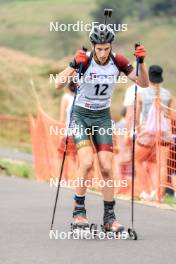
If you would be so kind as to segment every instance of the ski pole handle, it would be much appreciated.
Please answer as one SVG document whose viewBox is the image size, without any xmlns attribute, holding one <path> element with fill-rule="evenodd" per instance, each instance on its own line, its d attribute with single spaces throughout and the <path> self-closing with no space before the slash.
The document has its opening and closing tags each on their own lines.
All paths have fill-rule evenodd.
<svg viewBox="0 0 176 264">
<path fill-rule="evenodd" d="M 138 79 L 139 73 L 139 58 L 136 58 L 136 76 Z"/>
<path fill-rule="evenodd" d="M 81 77 L 82 72 L 83 68 L 83 65 L 82 62 L 79 66 L 79 80 Z M 87 52 L 87 48 L 83 46 L 82 49 L 84 52 Z"/>
<path fill-rule="evenodd" d="M 82 62 L 79 66 L 79 79 L 81 79 L 82 72 L 83 68 L 83 65 Z"/>
<path fill-rule="evenodd" d="M 139 75 L 139 58 L 136 57 L 136 77 L 140 76 Z M 134 46 L 135 48 L 136 51 L 136 48 L 140 46 L 141 44 L 139 41 L 137 44 L 136 42 Z"/>
</svg>

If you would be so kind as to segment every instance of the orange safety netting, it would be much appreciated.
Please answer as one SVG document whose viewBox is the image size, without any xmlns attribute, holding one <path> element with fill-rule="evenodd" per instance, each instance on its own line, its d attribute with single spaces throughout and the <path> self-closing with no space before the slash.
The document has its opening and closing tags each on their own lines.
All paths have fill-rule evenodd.
<svg viewBox="0 0 176 264">
<path fill-rule="evenodd" d="M 150 115 L 144 126 L 141 126 L 136 142 L 136 157 L 135 155 L 136 163 L 136 187 L 139 193 L 143 193 L 144 192 L 152 196 L 147 198 L 155 199 L 159 201 L 162 199 L 165 193 L 166 187 L 171 189 L 176 190 L 175 180 L 174 175 L 176 167 L 176 144 L 175 138 L 176 124 L 176 111 L 163 105 L 159 97 L 156 98 L 150 111 Z"/>
<path fill-rule="evenodd" d="M 135 195 L 139 197 L 142 192 L 151 193 L 156 193 L 155 199 L 160 200 L 165 186 L 176 190 L 176 142 L 175 138 L 176 130 L 176 111 L 171 109 L 164 109 L 164 108 L 159 99 L 155 101 L 154 122 L 156 126 L 155 131 L 153 134 L 147 131 L 141 131 L 138 136 L 136 141 L 135 172 Z M 56 179 L 59 177 L 65 144 L 65 136 L 60 133 L 61 129 L 64 128 L 64 125 L 52 119 L 48 116 L 40 108 L 36 121 L 30 115 L 30 126 L 32 142 L 34 162 L 36 174 L 36 179 L 44 181 L 48 181 L 52 178 Z M 115 194 L 131 194 L 132 156 L 132 140 L 122 135 L 114 135 L 113 140 L 115 147 L 113 165 L 113 173 L 116 183 Z M 69 141 L 64 167 L 62 179 L 66 180 L 75 179 L 77 173 L 78 159 L 72 137 Z M 89 179 L 96 178 L 101 180 L 101 175 L 96 152 L 94 152 L 94 164 L 88 176 Z M 102 189 L 91 185 L 90 189 Z M 163 127 L 163 122 L 165 123 Z"/>
<path fill-rule="evenodd" d="M 158 115 L 159 122 L 158 137 L 158 142 L 156 152 L 157 150 L 157 158 L 158 170 L 157 172 L 159 184 L 159 195 L 162 196 L 162 191 L 163 187 L 167 187 L 176 190 L 176 110 L 174 109 L 169 108 L 160 103 L 160 100 L 157 105 L 159 114 Z M 160 127 L 162 123 L 161 118 L 161 109 L 163 109 L 165 113 L 165 118 L 167 121 L 167 129 L 164 133 L 160 133 Z"/>
</svg>

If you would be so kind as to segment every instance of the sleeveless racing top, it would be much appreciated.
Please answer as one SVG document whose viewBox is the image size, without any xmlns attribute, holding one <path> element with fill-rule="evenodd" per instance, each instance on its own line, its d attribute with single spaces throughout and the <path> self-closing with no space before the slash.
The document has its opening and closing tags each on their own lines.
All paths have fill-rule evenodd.
<svg viewBox="0 0 176 264">
<path fill-rule="evenodd" d="M 121 71 L 128 75 L 133 69 L 127 58 L 119 54 L 114 57 L 110 57 L 109 62 L 105 65 L 101 65 L 97 64 L 93 57 L 90 62 L 88 67 L 81 78 L 78 82 L 77 95 L 75 105 L 83 107 L 88 109 L 95 110 L 100 110 L 104 109 L 109 108 L 111 103 L 111 99 L 116 83 Z M 90 53 L 87 54 L 90 56 Z"/>
</svg>

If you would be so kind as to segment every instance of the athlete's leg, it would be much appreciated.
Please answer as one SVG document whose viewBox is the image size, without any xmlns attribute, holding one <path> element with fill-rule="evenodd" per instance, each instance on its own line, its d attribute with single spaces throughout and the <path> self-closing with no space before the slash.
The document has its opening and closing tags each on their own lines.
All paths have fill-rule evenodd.
<svg viewBox="0 0 176 264">
<path fill-rule="evenodd" d="M 89 223 L 86 216 L 85 201 L 86 190 L 85 181 L 87 177 L 87 175 L 92 166 L 93 162 L 93 156 L 92 149 L 90 146 L 86 146 L 84 147 L 79 149 L 78 152 L 79 164 L 77 178 L 79 179 L 79 183 L 77 187 L 75 188 L 75 192 L 74 201 L 75 199 L 74 209 L 73 213 L 74 223 L 80 225 Z"/>
<path fill-rule="evenodd" d="M 103 187 L 103 192 L 104 200 L 107 201 L 112 201 L 114 196 L 113 177 L 112 167 L 113 159 L 113 153 L 112 132 L 112 126 L 110 114 L 109 109 L 106 109 L 100 113 L 103 113 L 97 118 L 96 123 L 97 129 L 93 129 L 94 134 L 93 132 L 92 138 L 94 143 L 97 150 L 100 169 L 103 179 L 106 183 L 104 189 Z"/>
<path fill-rule="evenodd" d="M 107 231 L 109 230 L 117 232 L 117 231 L 121 231 L 125 228 L 122 225 L 117 222 L 114 210 L 115 203 L 114 198 L 114 182 L 112 168 L 113 153 L 110 151 L 100 151 L 98 152 L 98 156 L 100 167 L 101 172 L 105 183 L 105 187 L 103 188 L 104 206 L 104 213 L 103 220 L 105 228 Z"/>
<path fill-rule="evenodd" d="M 80 148 L 78 151 L 78 156 L 79 160 L 78 171 L 77 177 L 81 180 L 82 180 L 82 183 L 86 180 L 88 173 L 92 167 L 93 163 L 93 151 L 91 146 L 87 146 Z M 86 188 L 83 183 L 76 188 L 76 193 L 80 195 L 84 195 L 86 192 Z"/>
<path fill-rule="evenodd" d="M 87 177 L 89 171 L 92 167 L 93 163 L 93 151 L 91 145 L 88 127 L 88 122 L 87 124 L 85 115 L 86 114 L 85 110 L 78 107 L 79 108 L 75 108 L 75 112 L 73 114 L 74 125 L 73 129 L 73 133 L 74 141 L 78 151 L 78 172 L 76 177 L 79 181 L 78 180 L 78 185 L 75 189 L 75 194 L 74 198 L 75 202 L 74 204 L 73 219 L 74 223 L 82 225 L 83 224 L 87 224 L 88 222 L 86 216 L 85 201 L 86 187 L 84 183 Z"/>
<path fill-rule="evenodd" d="M 94 134 L 92 137 L 96 148 L 98 153 L 98 157 L 101 173 L 104 180 L 103 196 L 104 200 L 104 213 L 103 220 L 105 229 L 117 232 L 117 231 L 121 231 L 125 228 L 117 222 L 114 210 L 115 203 L 114 198 L 114 184 L 112 168 L 113 160 L 113 156 L 112 133 L 110 113 L 108 110 L 105 110 L 101 117 L 97 120 L 96 121 L 96 125 L 98 125 L 98 129 Z"/>
<path fill-rule="evenodd" d="M 105 183 L 105 187 L 103 189 L 103 196 L 105 201 L 112 201 L 114 197 L 114 186 L 113 177 L 112 166 L 113 154 L 112 152 L 104 151 L 99 151 L 98 154 L 98 158 L 101 172 L 103 179 Z"/>
</svg>

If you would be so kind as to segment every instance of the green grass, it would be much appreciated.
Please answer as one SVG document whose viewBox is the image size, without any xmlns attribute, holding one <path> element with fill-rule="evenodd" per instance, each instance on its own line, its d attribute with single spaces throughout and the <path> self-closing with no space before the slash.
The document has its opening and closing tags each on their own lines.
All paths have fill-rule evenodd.
<svg viewBox="0 0 176 264">
<path fill-rule="evenodd" d="M 22 119 L 6 119 L 0 121 L 0 146 L 6 147 L 10 147 L 16 149 L 26 152 L 31 153 L 30 135 L 29 130 L 29 124 L 28 119 L 24 120 Z"/>
<path fill-rule="evenodd" d="M 20 116 L 28 116 L 29 113 L 36 114 L 37 110 L 37 102 L 33 87 L 31 85 L 30 80 L 32 79 L 34 82 L 35 88 L 37 92 L 38 98 L 43 109 L 51 115 L 58 116 L 59 102 L 60 93 L 59 91 L 53 99 L 53 90 L 55 90 L 54 83 L 51 85 L 49 82 L 49 73 L 56 72 L 61 70 L 61 66 L 59 64 L 52 61 L 48 61 L 35 58 L 25 54 L 4 48 L 0 48 L 0 98 L 1 102 L 0 107 L 0 114 L 6 114 Z"/>
<path fill-rule="evenodd" d="M 147 21 L 137 22 L 129 22 L 128 27 L 128 31 L 119 34 L 119 42 L 117 42 L 117 49 L 128 56 L 133 62 L 134 60 L 133 51 L 134 47 L 134 43 L 141 41 L 140 42 L 146 46 L 147 52 L 146 62 L 148 66 L 152 64 L 159 64 L 163 66 L 164 72 L 164 81 L 163 86 L 168 89 L 176 96 L 175 83 L 176 82 L 175 69 L 176 53 L 173 52 L 175 44 L 176 38 L 176 32 L 174 29 L 176 23 L 171 24 L 167 21 L 162 19 Z"/>
<path fill-rule="evenodd" d="M 7 2 L 2 4 L 0 3 L 1 14 L 0 23 L 1 38 L 0 39 L 0 45 L 14 48 L 28 53 L 32 55 L 47 58 L 61 58 L 63 53 L 61 49 L 58 49 L 58 42 L 62 40 L 58 38 L 61 36 L 56 32 L 54 39 L 49 31 L 49 25 L 50 21 L 56 21 L 61 22 L 64 18 L 70 19 L 70 22 L 80 20 L 89 21 L 90 19 L 89 13 L 95 5 L 93 0 L 73 0 L 75 1 L 68 0 L 64 0 L 24 1 L 20 1 L 16 0 L 16 1 Z M 81 38 L 84 39 L 85 33 L 81 33 Z"/>
<path fill-rule="evenodd" d="M 163 203 L 167 204 L 172 207 L 176 207 L 176 197 L 172 196 L 167 194 L 168 195 L 165 195 Z"/>
<path fill-rule="evenodd" d="M 34 177 L 34 169 L 32 165 L 24 162 L 17 162 L 7 159 L 0 159 L 0 170 L 2 175 L 2 173 L 9 176 L 16 176 L 24 178 L 33 179 Z"/>
</svg>

